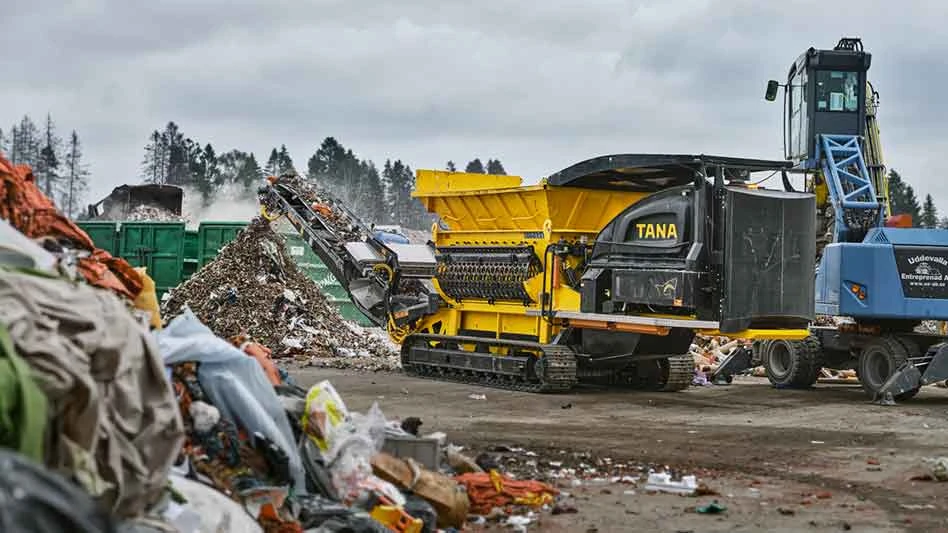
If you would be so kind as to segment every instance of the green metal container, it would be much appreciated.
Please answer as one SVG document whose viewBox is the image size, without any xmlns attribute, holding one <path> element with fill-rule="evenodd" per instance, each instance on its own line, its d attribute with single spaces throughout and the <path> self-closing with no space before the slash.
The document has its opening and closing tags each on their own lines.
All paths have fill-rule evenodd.
<svg viewBox="0 0 948 533">
<path fill-rule="evenodd" d="M 201 222 L 198 231 L 197 256 L 199 268 L 214 260 L 221 248 L 236 238 L 240 231 L 244 229 L 249 223 L 244 222 Z"/>
<path fill-rule="evenodd" d="M 85 221 L 81 222 L 76 222 L 78 226 L 89 235 L 96 247 L 105 250 L 114 256 L 118 255 L 117 245 L 119 234 L 118 223 L 113 221 Z"/>
<path fill-rule="evenodd" d="M 371 322 L 351 301 L 345 289 L 332 274 L 328 268 L 304 241 L 300 236 L 292 233 L 284 233 L 287 252 L 301 270 L 318 285 L 321 291 L 329 302 L 335 307 L 344 318 L 355 322 L 363 326 L 372 326 Z"/>
<path fill-rule="evenodd" d="M 187 279 L 197 271 L 199 262 L 198 255 L 198 230 L 186 230 L 184 240 L 184 244 L 182 272 L 182 280 Z"/>
<path fill-rule="evenodd" d="M 182 279 L 185 233 L 185 222 L 123 222 L 120 227 L 118 249 L 119 255 L 133 266 L 146 268 L 149 275 L 155 282 L 157 294 L 159 298 L 166 292 L 180 283 Z"/>
</svg>

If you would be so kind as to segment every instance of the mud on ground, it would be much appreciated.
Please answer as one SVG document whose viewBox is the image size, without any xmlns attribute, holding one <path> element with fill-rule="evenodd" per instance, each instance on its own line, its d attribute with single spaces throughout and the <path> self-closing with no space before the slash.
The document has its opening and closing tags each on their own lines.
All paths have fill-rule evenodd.
<svg viewBox="0 0 948 533">
<path fill-rule="evenodd" d="M 297 370 L 296 378 L 307 386 L 321 379 L 330 379 L 352 410 L 365 410 L 376 400 L 388 418 L 421 417 L 423 432 L 444 431 L 451 442 L 462 444 L 475 454 L 501 446 L 498 458 L 515 471 L 576 469 L 579 473 L 553 481 L 571 495 L 577 514 L 543 515 L 530 531 L 909 531 L 948 531 L 948 484 L 912 480 L 924 458 L 948 454 L 948 390 L 925 388 L 915 400 L 889 408 L 869 404 L 858 386 L 822 384 L 809 391 L 775 390 L 762 378 L 737 378 L 732 386 L 695 388 L 679 393 L 646 393 L 585 388 L 566 395 L 535 395 L 417 379 L 397 374 L 352 372 L 326 369 Z M 677 472 L 694 474 L 719 495 L 695 497 L 650 494 L 617 475 L 620 471 L 632 474 L 666 465 Z M 715 500 L 728 508 L 718 515 L 696 513 L 695 508 Z M 487 399 L 470 399 L 471 394 L 485 395 Z"/>
</svg>

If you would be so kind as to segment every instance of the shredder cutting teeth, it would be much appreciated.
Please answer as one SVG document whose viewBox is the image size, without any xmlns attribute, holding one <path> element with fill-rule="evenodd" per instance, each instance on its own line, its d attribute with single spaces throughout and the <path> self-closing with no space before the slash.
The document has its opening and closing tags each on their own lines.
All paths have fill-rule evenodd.
<svg viewBox="0 0 948 533">
<path fill-rule="evenodd" d="M 260 191 L 262 210 L 269 218 L 285 215 L 346 288 L 356 306 L 401 345 L 403 370 L 412 375 L 533 392 L 562 392 L 582 381 L 670 392 L 685 389 L 692 383 L 693 362 L 688 350 L 696 332 L 750 339 L 804 339 L 814 314 L 814 293 L 800 289 L 812 285 L 815 258 L 815 199 L 811 194 L 760 189 L 748 183 L 752 175 L 783 171 L 790 163 L 699 155 L 626 154 L 599 157 L 578 163 L 531 185 L 523 185 L 520 177 L 419 170 L 413 195 L 440 218 L 427 245 L 382 242 L 342 204 L 296 176 L 273 178 Z"/>
</svg>

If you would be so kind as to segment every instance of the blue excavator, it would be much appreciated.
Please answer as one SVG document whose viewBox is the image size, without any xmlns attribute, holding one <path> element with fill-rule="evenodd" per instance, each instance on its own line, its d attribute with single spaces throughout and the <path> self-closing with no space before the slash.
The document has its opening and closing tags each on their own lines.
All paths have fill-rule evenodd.
<svg viewBox="0 0 948 533">
<path fill-rule="evenodd" d="M 764 341 L 754 344 L 753 359 L 763 365 L 770 381 L 778 388 L 808 388 L 816 382 L 822 368 L 854 369 L 864 390 L 874 400 L 884 403 L 913 397 L 922 386 L 948 379 L 948 346 L 943 329 L 923 329 L 919 324 L 948 320 L 948 230 L 912 227 L 911 219 L 892 215 L 877 118 L 879 96 L 866 77 L 872 60 L 859 38 L 842 38 L 832 50 L 807 49 L 791 66 L 785 84 L 770 80 L 764 99 L 774 102 L 783 88 L 784 157 L 795 165 L 782 174 L 784 189 L 793 190 L 792 175 L 802 176 L 802 187 L 817 197 L 815 299 L 818 320 L 810 327 L 811 335 L 803 341 Z"/>
</svg>

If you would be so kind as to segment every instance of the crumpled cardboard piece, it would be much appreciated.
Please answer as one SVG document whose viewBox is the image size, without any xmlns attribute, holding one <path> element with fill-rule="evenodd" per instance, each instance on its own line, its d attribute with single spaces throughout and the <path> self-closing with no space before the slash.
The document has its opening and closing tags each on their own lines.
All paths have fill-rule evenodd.
<svg viewBox="0 0 948 533">
<path fill-rule="evenodd" d="M 442 474 L 426 470 L 411 459 L 403 460 L 383 452 L 375 455 L 372 459 L 373 472 L 376 476 L 393 484 L 403 491 L 410 491 L 429 502 L 438 513 L 438 528 L 462 528 L 469 512 L 470 503 L 464 488 L 453 479 Z"/>
</svg>

